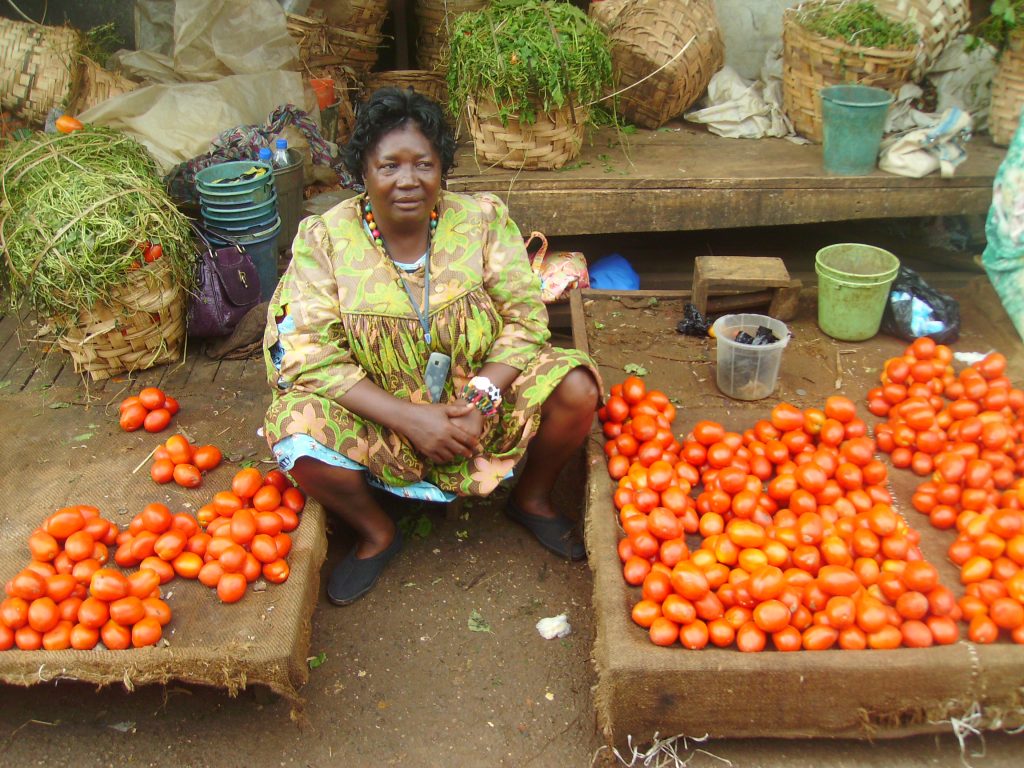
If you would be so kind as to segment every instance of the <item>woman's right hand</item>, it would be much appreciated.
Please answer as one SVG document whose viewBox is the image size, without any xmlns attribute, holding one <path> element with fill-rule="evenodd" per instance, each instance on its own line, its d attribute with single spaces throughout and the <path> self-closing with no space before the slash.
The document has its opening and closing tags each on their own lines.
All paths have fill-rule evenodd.
<svg viewBox="0 0 1024 768">
<path fill-rule="evenodd" d="M 458 456 L 469 458 L 477 448 L 478 438 L 467 432 L 452 420 L 465 415 L 473 410 L 473 406 L 467 403 L 431 404 L 417 404 L 408 410 L 408 418 L 404 420 L 402 431 L 417 450 L 435 464 L 446 464 Z"/>
</svg>

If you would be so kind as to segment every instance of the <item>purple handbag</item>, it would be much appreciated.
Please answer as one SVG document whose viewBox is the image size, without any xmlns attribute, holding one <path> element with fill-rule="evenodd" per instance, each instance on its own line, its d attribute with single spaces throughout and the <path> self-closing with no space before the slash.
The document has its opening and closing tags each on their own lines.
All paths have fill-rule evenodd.
<svg viewBox="0 0 1024 768">
<path fill-rule="evenodd" d="M 222 248 L 214 248 L 201 230 L 196 228 L 201 242 L 196 290 L 189 303 L 188 318 L 188 335 L 197 338 L 221 337 L 229 335 L 246 313 L 260 302 L 260 285 L 257 271 L 250 255 L 236 242 Z"/>
</svg>

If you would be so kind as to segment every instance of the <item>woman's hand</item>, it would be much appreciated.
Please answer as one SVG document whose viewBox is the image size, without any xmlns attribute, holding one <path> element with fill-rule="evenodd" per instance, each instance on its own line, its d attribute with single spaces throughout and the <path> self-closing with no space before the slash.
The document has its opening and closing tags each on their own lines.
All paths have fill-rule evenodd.
<svg viewBox="0 0 1024 768">
<path fill-rule="evenodd" d="M 418 451 L 435 464 L 448 463 L 457 456 L 470 457 L 477 448 L 479 436 L 482 432 L 482 422 L 478 430 L 473 429 L 472 412 L 476 412 L 482 420 L 482 416 L 471 404 L 457 402 L 446 404 L 421 404 L 408 409 L 408 417 L 403 424 L 402 432 Z"/>
<path fill-rule="evenodd" d="M 455 416 L 451 421 L 466 432 L 472 435 L 477 440 L 477 445 L 486 425 L 486 417 L 482 414 L 480 410 L 465 400 L 459 399 L 452 404 L 468 406 L 468 411 L 463 415 Z"/>
</svg>

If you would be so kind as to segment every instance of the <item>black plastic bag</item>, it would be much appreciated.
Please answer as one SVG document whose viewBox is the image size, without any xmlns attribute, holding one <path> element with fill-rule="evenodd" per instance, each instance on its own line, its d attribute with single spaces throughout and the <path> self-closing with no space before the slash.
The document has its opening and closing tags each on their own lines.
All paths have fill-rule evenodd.
<svg viewBox="0 0 1024 768">
<path fill-rule="evenodd" d="M 684 319 L 677 324 L 677 332 L 686 335 L 701 338 L 707 337 L 709 333 L 710 324 L 707 320 L 692 303 L 686 303 L 684 307 Z"/>
<path fill-rule="evenodd" d="M 931 287 L 912 269 L 901 265 L 898 274 L 890 289 L 881 325 L 882 331 L 908 341 L 927 335 L 938 343 L 947 344 L 954 342 L 958 339 L 960 328 L 959 304 L 954 298 Z"/>
</svg>

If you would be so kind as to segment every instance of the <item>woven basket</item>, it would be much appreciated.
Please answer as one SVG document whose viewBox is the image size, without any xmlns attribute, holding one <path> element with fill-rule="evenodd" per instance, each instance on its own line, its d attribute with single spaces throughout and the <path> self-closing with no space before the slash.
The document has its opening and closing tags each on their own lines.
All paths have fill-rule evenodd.
<svg viewBox="0 0 1024 768">
<path fill-rule="evenodd" d="M 65 329 L 58 338 L 58 345 L 72 356 L 75 372 L 89 374 L 93 380 L 102 380 L 121 373 L 142 370 L 180 358 L 185 334 L 185 292 L 175 279 L 167 260 L 159 260 L 129 274 L 126 284 L 113 290 L 109 300 L 81 313 L 77 321 L 70 325 L 61 318 L 52 320 L 56 327 Z"/>
<path fill-rule="evenodd" d="M 75 115 L 79 114 L 90 108 L 111 98 L 134 90 L 141 86 L 117 73 L 106 70 L 93 60 L 85 56 L 81 56 L 81 75 L 68 105 L 68 113 Z"/>
<path fill-rule="evenodd" d="M 966 29 L 970 21 L 970 10 L 968 0 L 875 0 L 876 8 L 884 15 L 895 20 L 909 22 L 916 30 L 920 36 L 922 44 L 914 68 L 911 73 L 911 80 L 915 81 L 927 73 L 949 43 L 961 32 Z"/>
<path fill-rule="evenodd" d="M 689 107 L 701 96 L 713 75 L 724 63 L 724 47 L 712 0 L 628 0 L 620 5 L 608 20 L 606 28 L 613 65 L 618 81 L 620 114 L 628 121 L 645 128 L 657 128 Z"/>
<path fill-rule="evenodd" d="M 33 123 L 42 124 L 52 108 L 65 104 L 78 79 L 78 51 L 81 45 L 80 33 L 69 27 L 50 27 L 0 18 L 0 107 L 17 117 L 23 118 Z"/>
<path fill-rule="evenodd" d="M 1018 126 L 1021 111 L 1024 106 L 1024 32 L 1013 32 L 1002 55 L 995 75 L 992 82 L 991 103 L 989 118 L 989 129 L 993 143 L 1000 146 L 1009 146 Z"/>
<path fill-rule="evenodd" d="M 446 71 L 447 47 L 450 31 L 455 19 L 464 13 L 481 9 L 489 4 L 488 0 L 417 0 L 415 8 L 418 30 L 416 49 L 416 56 L 419 67 L 424 70 L 442 72 Z"/>
<path fill-rule="evenodd" d="M 476 101 L 471 96 L 466 103 L 467 122 L 474 144 L 474 151 L 478 160 L 505 168 L 519 170 L 547 170 L 559 168 L 578 156 L 589 111 L 588 107 L 575 106 L 573 110 L 567 105 L 554 111 L 546 112 L 538 110 L 536 122 L 529 124 L 521 122 L 515 115 L 510 116 L 506 125 L 501 122 L 497 105 L 487 100 Z"/>
<path fill-rule="evenodd" d="M 308 16 L 286 14 L 287 29 L 299 48 L 299 59 L 305 70 L 311 74 L 327 66 L 346 66 L 357 74 L 368 73 L 377 62 L 378 52 L 384 38 L 380 31 L 386 17 L 387 7 L 386 3 L 353 0 L 353 14 L 351 25 L 344 27 L 332 26 L 321 11 L 310 11 Z"/>
<path fill-rule="evenodd" d="M 819 91 L 823 87 L 840 84 L 862 84 L 882 88 L 896 94 L 901 86 L 908 81 L 916 60 L 918 47 L 907 50 L 886 49 L 852 46 L 840 41 L 819 36 L 800 25 L 797 20 L 798 9 L 790 8 L 783 13 L 783 108 L 797 132 L 807 138 L 818 142 L 822 141 L 822 121 Z"/>
<path fill-rule="evenodd" d="M 444 77 L 436 72 L 424 70 L 392 70 L 394 71 L 376 72 L 367 75 L 364 82 L 363 99 L 367 99 L 372 92 L 382 87 L 395 87 L 403 89 L 411 89 L 429 98 L 438 103 L 447 111 L 448 94 L 446 81 Z"/>
</svg>

